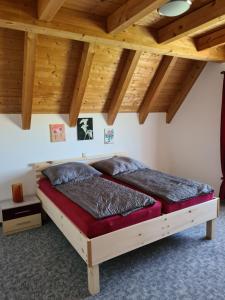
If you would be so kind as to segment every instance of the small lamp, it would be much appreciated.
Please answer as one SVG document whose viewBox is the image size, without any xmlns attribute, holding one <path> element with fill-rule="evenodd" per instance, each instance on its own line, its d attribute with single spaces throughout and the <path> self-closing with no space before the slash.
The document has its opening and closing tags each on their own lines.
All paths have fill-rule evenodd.
<svg viewBox="0 0 225 300">
<path fill-rule="evenodd" d="M 164 16 L 171 17 L 175 17 L 180 15 L 184 13 L 189 10 L 192 4 L 192 0 L 170 0 L 170 1 L 161 6 L 157 11 L 158 11 L 159 15 Z"/>
</svg>

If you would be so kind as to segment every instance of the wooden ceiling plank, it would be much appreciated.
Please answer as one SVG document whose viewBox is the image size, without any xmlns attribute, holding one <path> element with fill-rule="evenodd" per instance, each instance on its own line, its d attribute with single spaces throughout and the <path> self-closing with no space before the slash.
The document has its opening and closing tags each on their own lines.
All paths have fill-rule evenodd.
<svg viewBox="0 0 225 300">
<path fill-rule="evenodd" d="M 214 47 L 221 46 L 225 44 L 225 26 L 224 28 L 220 28 L 220 29 L 206 34 L 195 39 L 195 44 L 198 51 L 200 51 Z"/>
<path fill-rule="evenodd" d="M 56 14 L 63 5 L 65 1 L 66 0 L 38 0 L 38 16 L 39 20 L 46 21 L 50 22 L 54 18 Z"/>
<path fill-rule="evenodd" d="M 149 32 L 149 29 L 142 26 L 131 26 L 124 32 L 112 35 L 105 32 L 104 29 L 104 22 L 93 20 L 86 16 L 79 17 L 71 10 L 62 8 L 51 23 L 36 20 L 33 16 L 33 9 L 28 7 L 26 12 L 22 13 L 24 8 L 19 9 L 15 8 L 12 10 L 11 5 L 11 1 L 4 0 L 0 0 L 0 27 L 11 29 L 26 31 L 30 31 L 37 34 L 41 34 L 92 43 L 104 44 L 110 46 L 143 51 L 150 51 L 162 55 L 169 55 L 192 59 L 211 61 L 225 61 L 225 51 L 222 49 L 208 49 L 200 52 L 196 50 L 194 43 L 188 39 L 171 43 L 167 45 L 158 44 L 154 39 Z M 22 6 L 22 1 L 17 4 Z"/>
<path fill-rule="evenodd" d="M 175 64 L 177 60 L 178 59 L 174 57 L 164 56 L 161 61 L 157 69 L 148 89 L 140 107 L 139 112 L 139 123 L 142 124 L 144 123 L 151 109 L 155 104 L 157 100 L 159 94 L 170 74 L 172 68 Z"/>
<path fill-rule="evenodd" d="M 210 26 L 218 25 L 222 24 L 225 20 L 225 0 L 217 0 L 212 2 L 186 15 L 163 27 L 158 30 L 156 35 L 158 43 L 169 43 L 177 40 L 189 34 L 193 34 L 200 30 L 208 30 Z"/>
<path fill-rule="evenodd" d="M 166 118 L 167 123 L 170 123 L 181 106 L 189 92 L 193 86 L 196 81 L 203 70 L 206 64 L 206 62 L 196 61 L 198 62 L 193 62 L 193 66 L 192 66 L 190 71 L 188 72 L 185 80 L 179 92 L 177 93 L 175 98 L 171 104 L 168 110 Z"/>
<path fill-rule="evenodd" d="M 107 21 L 107 31 L 110 33 L 118 33 L 118 32 L 123 30 L 146 16 L 162 5 L 168 1 L 166 0 L 129 0 L 123 5 L 110 15 L 108 16 Z"/>
<path fill-rule="evenodd" d="M 118 85 L 116 86 L 114 96 L 112 100 L 111 101 L 108 113 L 108 117 L 107 121 L 108 125 L 113 125 L 113 124 L 118 113 L 124 97 L 129 85 L 141 55 L 141 51 L 129 50 L 129 52 L 125 63 L 124 64 L 123 70 L 120 77 L 118 81 Z"/>
<path fill-rule="evenodd" d="M 70 107 L 69 118 L 69 125 L 72 127 L 76 126 L 82 103 L 85 93 L 86 88 L 90 73 L 94 55 L 95 51 L 95 47 L 94 44 L 86 43 L 84 43 L 81 59 L 75 83 L 73 95 Z"/>
<path fill-rule="evenodd" d="M 24 42 L 24 57 L 23 76 L 22 97 L 22 129 L 26 130 L 30 129 L 31 123 L 32 108 L 33 96 L 34 79 L 35 73 L 35 60 L 36 46 L 36 42 L 37 36 L 33 33 L 27 32 L 25 33 Z"/>
</svg>

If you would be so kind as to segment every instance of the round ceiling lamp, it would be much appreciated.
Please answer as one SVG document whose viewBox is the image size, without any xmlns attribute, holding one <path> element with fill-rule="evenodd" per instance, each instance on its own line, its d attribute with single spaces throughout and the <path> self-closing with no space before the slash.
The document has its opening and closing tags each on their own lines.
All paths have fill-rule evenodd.
<svg viewBox="0 0 225 300">
<path fill-rule="evenodd" d="M 189 10 L 192 4 L 192 0 L 171 0 L 165 4 L 158 9 L 158 11 L 159 15 L 164 16 L 171 17 L 175 17 L 180 15 L 184 13 Z"/>
</svg>

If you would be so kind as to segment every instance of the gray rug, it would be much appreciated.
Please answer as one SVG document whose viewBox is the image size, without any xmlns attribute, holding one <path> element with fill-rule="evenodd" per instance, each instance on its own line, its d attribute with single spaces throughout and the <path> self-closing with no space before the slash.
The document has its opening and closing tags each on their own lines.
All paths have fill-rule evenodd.
<svg viewBox="0 0 225 300">
<path fill-rule="evenodd" d="M 129 299 L 174 300 L 178 299 L 187 300 L 191 299 L 202 300 L 221 300 L 225 298 L 225 207 L 222 207 L 221 215 L 217 223 L 217 233 L 216 240 L 212 241 L 205 240 L 205 226 L 201 225 L 126 254 L 107 262 L 103 263 L 100 267 L 101 293 L 94 297 L 89 296 L 87 286 L 86 265 L 53 223 L 49 222 L 38 229 L 28 231 L 11 236 L 5 238 L 0 232 L 0 300 L 61 299 L 65 300 L 86 299 Z"/>
</svg>

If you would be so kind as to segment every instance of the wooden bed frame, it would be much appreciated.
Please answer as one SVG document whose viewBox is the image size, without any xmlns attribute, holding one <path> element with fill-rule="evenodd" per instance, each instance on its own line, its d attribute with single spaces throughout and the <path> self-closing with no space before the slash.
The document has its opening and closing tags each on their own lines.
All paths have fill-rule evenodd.
<svg viewBox="0 0 225 300">
<path fill-rule="evenodd" d="M 88 282 L 88 287 L 90 294 L 94 295 L 100 292 L 99 269 L 99 264 L 110 259 L 158 240 L 199 224 L 206 222 L 206 238 L 213 239 L 215 235 L 215 220 L 218 216 L 219 212 L 219 199 L 215 198 L 209 201 L 154 218 L 119 230 L 90 239 L 81 232 L 68 218 L 61 210 L 57 208 L 51 200 L 37 187 L 37 194 L 41 201 L 44 210 L 65 236 L 74 248 L 87 264 Z M 60 161 L 49 161 L 40 163 L 36 163 L 32 165 L 35 171 L 36 183 L 42 176 L 41 171 L 49 166 L 65 162 L 77 161 L 89 163 L 121 154 L 116 152 L 115 154 L 95 156 L 91 157 L 74 158 Z"/>
</svg>

